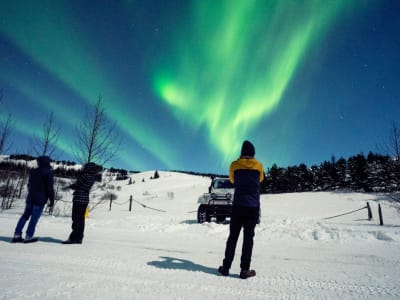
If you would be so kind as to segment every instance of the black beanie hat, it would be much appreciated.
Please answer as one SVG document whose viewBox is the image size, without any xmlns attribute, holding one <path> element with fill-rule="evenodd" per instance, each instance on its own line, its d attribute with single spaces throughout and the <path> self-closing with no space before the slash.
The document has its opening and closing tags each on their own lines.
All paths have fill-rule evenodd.
<svg viewBox="0 0 400 300">
<path fill-rule="evenodd" d="M 255 149 L 253 144 L 247 140 L 243 142 L 241 152 L 241 156 L 245 156 L 254 157 L 255 153 Z"/>
<path fill-rule="evenodd" d="M 49 156 L 39 156 L 37 159 L 37 163 L 39 168 L 50 168 L 50 161 L 51 161 Z"/>
</svg>

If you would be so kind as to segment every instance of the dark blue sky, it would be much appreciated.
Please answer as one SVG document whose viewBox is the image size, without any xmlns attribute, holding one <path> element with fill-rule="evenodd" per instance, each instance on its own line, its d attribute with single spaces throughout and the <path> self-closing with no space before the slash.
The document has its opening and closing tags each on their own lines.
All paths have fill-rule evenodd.
<svg viewBox="0 0 400 300">
<path fill-rule="evenodd" d="M 243 140 L 248 138 L 256 145 L 256 157 L 268 168 L 274 163 L 285 166 L 302 163 L 317 164 L 334 156 L 347 157 L 361 152 L 378 151 L 377 145 L 388 139 L 393 121 L 400 122 L 400 88 L 398 76 L 400 67 L 400 40 L 399 1 L 301 1 L 219 1 L 1 1 L 0 6 L 0 87 L 3 91 L 2 119 L 10 112 L 15 123 L 10 140 L 12 146 L 11 153 L 32 152 L 32 137 L 40 133 L 48 114 L 52 111 L 60 131 L 55 159 L 75 160 L 75 128 L 81 121 L 87 109 L 101 95 L 105 104 L 108 118 L 115 123 L 124 141 L 111 166 L 133 170 L 166 169 L 227 173 L 229 162 L 237 157 Z"/>
</svg>

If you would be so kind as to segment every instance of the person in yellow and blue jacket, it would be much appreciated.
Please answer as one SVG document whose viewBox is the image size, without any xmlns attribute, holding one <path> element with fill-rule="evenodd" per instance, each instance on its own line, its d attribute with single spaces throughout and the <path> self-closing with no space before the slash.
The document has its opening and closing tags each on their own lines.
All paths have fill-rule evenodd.
<svg viewBox="0 0 400 300">
<path fill-rule="evenodd" d="M 230 232 L 226 244 L 225 257 L 223 261 L 223 265 L 219 267 L 218 272 L 224 276 L 229 276 L 229 271 L 234 257 L 237 241 L 241 230 L 243 227 L 243 243 L 240 267 L 241 267 L 240 278 L 245 279 L 256 275 L 255 270 L 250 270 L 250 265 L 252 253 L 255 227 L 259 220 L 260 208 L 260 184 L 264 179 L 264 172 L 262 163 L 255 159 L 255 149 L 253 144 L 247 140 L 242 143 L 241 155 L 240 158 L 232 162 L 230 166 L 229 178 L 235 188 L 230 223 Z"/>
</svg>

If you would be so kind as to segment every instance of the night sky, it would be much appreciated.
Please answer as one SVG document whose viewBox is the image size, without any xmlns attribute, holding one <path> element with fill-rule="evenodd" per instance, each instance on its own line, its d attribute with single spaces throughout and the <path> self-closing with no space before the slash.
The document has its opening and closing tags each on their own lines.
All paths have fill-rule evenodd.
<svg viewBox="0 0 400 300">
<path fill-rule="evenodd" d="M 303 1 L 283 0 L 163 0 L 87 1 L 65 0 L 12 1 L 0 0 L 0 87 L 3 91 L 1 118 L 10 112 L 14 121 L 11 138 L 12 146 L 10 153 L 29 153 L 33 135 L 39 135 L 48 115 L 52 111 L 60 132 L 55 159 L 74 160 L 75 128 L 81 121 L 90 105 L 94 104 L 101 94 L 109 120 L 116 123 L 123 142 L 115 158 L 109 165 L 130 170 L 178 170 L 227 173 L 230 161 L 238 157 L 243 139 L 254 142 L 257 157 L 267 169 L 274 163 L 283 167 L 305 163 L 309 166 L 326 160 L 379 150 L 377 145 L 388 139 L 393 121 L 400 121 L 400 0 L 307 0 Z"/>
</svg>

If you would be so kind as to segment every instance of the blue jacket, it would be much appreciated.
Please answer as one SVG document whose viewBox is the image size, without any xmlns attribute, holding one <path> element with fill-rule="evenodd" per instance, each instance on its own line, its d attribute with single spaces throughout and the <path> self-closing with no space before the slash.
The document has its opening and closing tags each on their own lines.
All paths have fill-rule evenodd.
<svg viewBox="0 0 400 300">
<path fill-rule="evenodd" d="M 30 172 L 28 186 L 28 191 L 27 202 L 36 205 L 45 205 L 49 199 L 51 207 L 54 205 L 54 187 L 53 189 L 54 179 L 53 172 L 50 165 L 50 158 L 47 156 L 41 156 L 37 158 L 38 168 L 32 169 Z"/>
<path fill-rule="evenodd" d="M 253 157 L 243 157 L 243 156 L 231 163 L 230 168 L 229 177 L 231 181 L 235 188 L 233 203 L 233 205 L 239 206 L 254 207 L 260 207 L 260 182 L 264 180 L 264 176 L 263 165 Z"/>
</svg>

